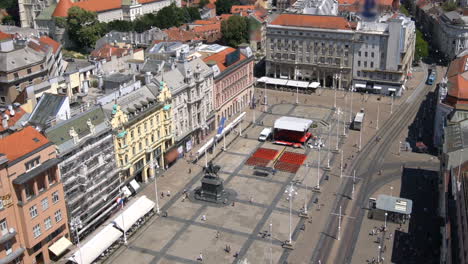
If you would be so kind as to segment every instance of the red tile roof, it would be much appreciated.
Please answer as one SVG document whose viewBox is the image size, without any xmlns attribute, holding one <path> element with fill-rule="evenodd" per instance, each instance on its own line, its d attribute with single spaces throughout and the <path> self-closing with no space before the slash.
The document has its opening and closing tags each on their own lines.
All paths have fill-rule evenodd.
<svg viewBox="0 0 468 264">
<path fill-rule="evenodd" d="M 193 28 L 193 31 L 199 33 L 213 31 L 220 31 L 221 29 L 221 23 L 215 23 L 217 24 L 212 24 L 200 26 L 197 26 Z"/>
<path fill-rule="evenodd" d="M 18 121 L 25 113 L 24 109 L 23 109 L 20 107 L 19 109 L 15 110 L 15 115 L 13 116 L 10 115 L 10 111 L 8 110 L 5 111 L 5 115 L 6 113 L 9 117 L 8 122 L 8 127 L 10 127 L 16 124 Z M 0 132 L 2 132 L 6 130 L 7 129 L 0 125 Z"/>
<path fill-rule="evenodd" d="M 222 14 L 219 16 L 221 20 L 229 19 L 229 18 L 234 15 L 231 14 Z"/>
<path fill-rule="evenodd" d="M 226 59 L 226 55 L 236 50 L 235 49 L 230 47 L 229 47 L 224 50 L 220 52 L 207 57 L 203 59 L 205 63 L 206 62 L 211 61 L 215 61 L 221 72 L 227 69 L 226 64 L 225 66 Z M 246 59 L 246 58 L 241 52 L 240 57 L 240 59 L 235 63 L 231 64 L 229 67 L 232 67 L 234 65 L 238 62 Z"/>
<path fill-rule="evenodd" d="M 5 39 L 10 39 L 14 36 L 12 34 L 8 34 L 0 31 L 0 41 L 7 40 Z"/>
<path fill-rule="evenodd" d="M 242 12 L 253 11 L 255 10 L 255 6 L 253 5 L 232 5 L 230 13 L 232 14 L 236 14 Z"/>
<path fill-rule="evenodd" d="M 31 126 L 25 128 L 1 139 L 0 140 L 0 153 L 5 154 L 9 161 L 13 161 L 49 143 L 48 139 Z"/>
<path fill-rule="evenodd" d="M 114 56 L 121 57 L 130 53 L 130 49 L 124 48 L 115 47 L 109 44 L 105 44 L 100 48 L 92 51 L 91 53 L 91 57 L 98 60 L 105 59 L 109 61 L 113 55 Z"/>
<path fill-rule="evenodd" d="M 209 3 L 204 6 L 210 9 L 216 9 L 216 5 L 213 3 Z"/>
<path fill-rule="evenodd" d="M 99 12 L 116 9 L 120 9 L 122 5 L 122 0 L 87 0 L 75 2 L 73 3 L 69 0 L 61 0 L 57 5 L 56 9 L 54 11 L 53 16 L 67 17 L 69 8 L 73 6 L 77 6 L 88 11 Z M 145 4 L 159 1 L 161 0 L 137 0 L 141 4 Z"/>
<path fill-rule="evenodd" d="M 49 46 L 53 48 L 53 52 L 56 53 L 59 48 L 60 48 L 61 44 L 47 36 L 41 36 L 39 39 L 39 41 L 41 44 Z"/>
<path fill-rule="evenodd" d="M 60 0 L 57 5 L 52 15 L 52 16 L 57 17 L 67 17 L 68 15 L 68 11 L 73 5 L 73 3 L 69 0 Z"/>
<path fill-rule="evenodd" d="M 465 55 L 465 56 L 458 58 L 457 58 L 451 62 L 447 71 L 447 77 L 449 77 L 449 78 L 454 76 L 465 72 L 468 71 L 467 63 L 468 55 Z"/>
<path fill-rule="evenodd" d="M 448 95 L 450 95 L 446 98 L 446 102 L 451 105 L 460 104 L 468 104 L 468 73 L 463 73 L 465 74 L 459 74 L 448 78 Z"/>
<path fill-rule="evenodd" d="M 298 27 L 307 27 L 329 29 L 334 29 L 353 30 L 352 26 L 345 18 L 336 16 L 317 16 L 313 15 L 291 14 L 281 14 L 270 24 L 273 25 L 289 26 Z"/>
<path fill-rule="evenodd" d="M 192 24 L 203 25 L 215 24 L 218 21 L 208 20 L 196 20 L 192 22 Z"/>
<path fill-rule="evenodd" d="M 168 40 L 171 41 L 176 41 L 187 42 L 193 40 L 198 40 L 199 38 L 195 32 L 191 31 L 187 31 L 179 28 L 173 27 L 165 30 L 164 31 L 168 36 Z"/>
</svg>

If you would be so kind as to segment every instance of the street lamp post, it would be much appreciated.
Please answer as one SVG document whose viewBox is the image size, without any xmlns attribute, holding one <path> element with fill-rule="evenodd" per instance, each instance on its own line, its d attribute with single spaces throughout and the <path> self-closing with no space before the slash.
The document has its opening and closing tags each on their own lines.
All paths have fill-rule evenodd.
<svg viewBox="0 0 468 264">
<path fill-rule="evenodd" d="M 342 148 L 341 152 L 341 156 L 340 169 L 340 178 L 342 178 L 343 174 L 343 154 L 344 150 Z"/>
<path fill-rule="evenodd" d="M 321 148 L 319 145 L 318 152 L 318 156 L 317 173 L 317 184 L 315 188 L 317 189 L 315 190 L 320 190 L 320 158 Z"/>
<path fill-rule="evenodd" d="M 286 194 L 289 201 L 289 237 L 285 244 L 286 245 L 290 247 L 292 247 L 292 201 L 295 195 L 297 195 L 297 193 L 294 187 L 292 182 L 291 185 L 285 190 L 285 194 Z"/>
<path fill-rule="evenodd" d="M 350 114 L 349 121 L 350 125 L 352 123 L 353 107 L 353 88 L 351 88 L 351 95 L 350 110 Z"/>
<path fill-rule="evenodd" d="M 155 175 L 154 179 L 155 191 L 156 208 L 156 211 L 159 216 L 160 213 L 159 200 L 157 184 L 157 176 L 155 172 L 154 171 Z M 152 164 L 153 162 L 153 171 L 155 168 L 159 169 L 159 166 L 153 158 Z"/>
<path fill-rule="evenodd" d="M 377 263 L 380 263 L 381 259 L 381 247 L 379 243 L 378 248 Z"/>
<path fill-rule="evenodd" d="M 338 152 L 339 146 L 339 129 L 340 119 L 341 111 L 338 107 L 337 112 L 337 116 L 336 133 L 337 133 L 336 136 L 336 149 Z"/>
<path fill-rule="evenodd" d="M 298 95 L 298 86 L 296 86 L 296 104 L 300 103 L 299 102 Z"/>
<path fill-rule="evenodd" d="M 325 169 L 326 170 L 330 170 L 330 149 L 329 144 L 328 144 L 327 149 L 327 165 Z M 327 142 L 328 143 L 330 143 L 331 126 L 329 124 L 329 128 Z"/>
<path fill-rule="evenodd" d="M 268 103 L 267 98 L 268 100 L 267 95 L 266 83 L 265 81 L 264 88 L 264 102 L 265 108 L 264 106 L 264 111 L 267 112 Z M 275 71 L 275 78 L 276 76 L 276 69 Z"/>
<path fill-rule="evenodd" d="M 394 96 L 392 93 L 391 98 L 391 109 L 390 114 L 394 113 L 393 112 L 393 106 Z"/>
<path fill-rule="evenodd" d="M 308 196 L 307 198 L 308 186 L 307 181 L 305 177 L 307 176 L 310 171 L 311 165 L 312 164 L 308 163 L 305 165 L 309 168 L 308 169 L 304 177 L 303 181 L 305 185 L 304 198 L 304 211 L 300 213 L 300 216 L 306 218 L 308 218 L 308 211 L 307 204 Z"/>
<path fill-rule="evenodd" d="M 378 105 L 377 118 L 376 128 L 378 131 L 379 127 L 379 122 L 380 108 L 380 103 L 378 100 L 378 104 L 376 105 Z"/>
<path fill-rule="evenodd" d="M 70 221 L 70 226 L 73 232 L 74 230 L 77 241 L 77 246 L 79 251 L 80 257 L 80 264 L 84 263 L 83 262 L 83 257 L 81 249 L 80 241 L 78 232 L 80 231 L 78 230 L 83 228 L 82 221 L 78 218 L 73 218 L 71 222 Z"/>
<path fill-rule="evenodd" d="M 387 218 L 388 214 L 389 213 L 385 212 L 384 226 L 384 230 L 388 229 L 387 228 Z"/>
<path fill-rule="evenodd" d="M 336 102 L 337 90 L 337 86 L 336 84 L 337 80 L 337 76 L 335 73 L 334 77 L 335 81 L 334 89 L 335 87 L 334 91 L 335 89 L 334 94 L 334 107 L 336 110 Z"/>
</svg>

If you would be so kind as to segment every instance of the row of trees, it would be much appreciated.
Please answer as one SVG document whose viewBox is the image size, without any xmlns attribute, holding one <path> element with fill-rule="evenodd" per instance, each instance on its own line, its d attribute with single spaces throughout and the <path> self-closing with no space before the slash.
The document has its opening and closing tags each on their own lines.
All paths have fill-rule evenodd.
<svg viewBox="0 0 468 264">
<path fill-rule="evenodd" d="M 153 27 L 157 27 L 163 29 L 169 28 L 175 26 L 177 27 L 185 23 L 200 19 L 200 14 L 197 7 L 188 7 L 180 8 L 173 4 L 163 8 L 156 14 L 146 14 L 133 21 L 127 21 L 117 20 L 107 23 L 98 21 L 96 13 L 85 10 L 78 7 L 73 7 L 69 9 L 67 19 L 56 18 L 56 25 L 60 27 L 66 28 L 70 38 L 80 50 L 85 51 L 93 48 L 97 40 L 105 34 L 113 30 L 120 31 L 135 31 L 141 33 Z"/>
</svg>

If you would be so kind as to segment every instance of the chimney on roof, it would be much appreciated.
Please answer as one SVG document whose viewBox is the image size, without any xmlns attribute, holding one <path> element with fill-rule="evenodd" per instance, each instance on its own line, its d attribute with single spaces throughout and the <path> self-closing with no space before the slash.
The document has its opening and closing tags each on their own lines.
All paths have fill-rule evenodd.
<svg viewBox="0 0 468 264">
<path fill-rule="evenodd" d="M 12 105 L 8 105 L 8 109 L 11 117 L 12 115 L 12 118 L 15 114 L 15 112 Z"/>
</svg>

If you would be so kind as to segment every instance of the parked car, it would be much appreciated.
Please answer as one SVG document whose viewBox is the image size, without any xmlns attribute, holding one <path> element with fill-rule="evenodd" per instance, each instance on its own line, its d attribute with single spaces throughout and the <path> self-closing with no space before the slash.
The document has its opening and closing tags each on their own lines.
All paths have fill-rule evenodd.
<svg viewBox="0 0 468 264">
<path fill-rule="evenodd" d="M 272 135 L 272 129 L 270 128 L 264 128 L 261 132 L 258 138 L 258 140 L 264 142 L 262 141 L 266 141 L 270 139 Z"/>
</svg>

